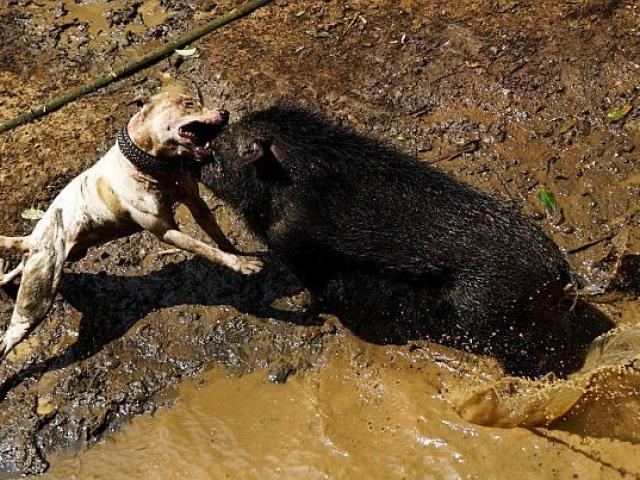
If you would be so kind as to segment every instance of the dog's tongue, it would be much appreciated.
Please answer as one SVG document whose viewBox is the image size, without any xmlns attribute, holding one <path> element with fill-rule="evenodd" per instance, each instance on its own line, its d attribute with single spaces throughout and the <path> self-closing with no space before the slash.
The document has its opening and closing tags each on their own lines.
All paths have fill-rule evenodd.
<svg viewBox="0 0 640 480">
<path fill-rule="evenodd" d="M 181 137 L 189 140 L 193 145 L 204 146 L 211 140 L 212 140 L 222 127 L 221 122 L 215 122 L 200 119 L 196 120 L 192 120 L 180 126 L 178 132 Z"/>
<path fill-rule="evenodd" d="M 197 160 L 206 160 L 210 155 L 209 145 L 212 141 L 227 123 L 228 119 L 228 113 L 222 111 L 208 113 L 190 118 L 180 125 L 177 130 L 178 136 L 182 139 L 181 143 L 192 151 Z"/>
</svg>

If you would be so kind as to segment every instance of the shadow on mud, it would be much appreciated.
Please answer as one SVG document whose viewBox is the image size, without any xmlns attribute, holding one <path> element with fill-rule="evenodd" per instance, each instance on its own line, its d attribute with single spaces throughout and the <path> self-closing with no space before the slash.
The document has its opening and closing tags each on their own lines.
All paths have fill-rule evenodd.
<svg viewBox="0 0 640 480">
<path fill-rule="evenodd" d="M 380 344 L 403 344 L 416 340 L 428 340 L 475 353 L 497 357 L 508 374 L 527 377 L 536 377 L 551 371 L 563 377 L 581 368 L 586 350 L 593 340 L 614 327 L 614 323 L 602 312 L 585 301 L 578 301 L 572 315 L 568 314 L 568 305 L 558 317 L 550 320 L 549 324 L 559 323 L 568 316 L 566 330 L 558 329 L 563 338 L 546 326 L 518 325 L 512 319 L 500 326 L 497 322 L 487 327 L 479 326 L 473 331 L 467 331 L 451 320 L 451 312 L 437 300 L 443 295 L 437 286 L 429 287 L 422 284 L 415 285 L 370 275 L 343 275 L 329 283 L 322 300 L 322 310 L 328 310 L 338 316 L 344 325 L 365 341 Z M 549 345 L 561 345 L 563 350 L 555 349 Z"/>
<path fill-rule="evenodd" d="M 69 273 L 63 279 L 60 292 L 66 301 L 83 314 L 76 342 L 54 357 L 30 365 L 7 379 L 0 389 L 0 402 L 14 388 L 26 379 L 48 371 L 62 368 L 95 355 L 108 343 L 121 337 L 134 325 L 152 311 L 185 304 L 211 306 L 230 305 L 242 312 L 265 318 L 273 318 L 298 325 L 319 325 L 323 320 L 315 314 L 320 311 L 337 315 L 345 327 L 364 340 L 375 344 L 404 344 L 417 340 L 428 340 L 476 353 L 494 355 L 500 359 L 508 374 L 534 376 L 540 374 L 540 362 L 531 359 L 544 357 L 548 364 L 557 361 L 542 348 L 535 347 L 526 353 L 527 364 L 513 360 L 509 346 L 516 345 L 513 332 L 489 331 L 483 336 L 475 332 L 472 340 L 467 332 L 460 331 L 443 317 L 436 300 L 438 289 L 364 275 L 344 276 L 329 284 L 324 299 L 310 311 L 287 311 L 269 306 L 274 300 L 299 293 L 301 288 L 295 278 L 276 262 L 268 260 L 264 272 L 254 276 L 242 276 L 195 258 L 176 264 L 169 264 L 157 271 L 140 276 L 125 276 L 105 274 Z M 612 328 L 613 324 L 604 314 L 586 302 L 578 302 L 572 324 L 573 341 L 569 352 L 563 352 L 563 358 L 570 358 L 561 374 L 567 374 L 581 367 L 585 349 L 595 338 Z"/>
<path fill-rule="evenodd" d="M 264 318 L 271 318 L 299 325 L 316 325 L 323 322 L 320 318 L 301 311 L 286 311 L 268 306 L 276 299 L 297 293 L 302 289 L 292 275 L 288 274 L 275 262 L 268 260 L 264 271 L 254 276 L 244 276 L 207 263 L 199 259 L 193 259 L 175 264 L 169 264 L 157 271 L 139 276 L 125 276 L 105 274 L 69 273 L 63 278 L 59 291 L 66 302 L 83 314 L 76 342 L 55 356 L 28 366 L 7 379 L 0 389 L 0 401 L 4 400 L 8 392 L 25 380 L 51 370 L 61 369 L 73 363 L 89 358 L 102 350 L 108 343 L 121 337 L 134 325 L 152 311 L 186 304 L 207 306 L 230 305 L 241 312 Z"/>
</svg>

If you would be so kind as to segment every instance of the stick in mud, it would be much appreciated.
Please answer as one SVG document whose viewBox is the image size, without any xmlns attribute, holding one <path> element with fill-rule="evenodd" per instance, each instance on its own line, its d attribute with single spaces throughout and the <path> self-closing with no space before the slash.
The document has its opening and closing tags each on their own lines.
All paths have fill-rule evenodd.
<svg viewBox="0 0 640 480">
<path fill-rule="evenodd" d="M 154 64 L 173 53 L 177 49 L 184 47 L 205 35 L 249 14 L 273 0 L 249 0 L 249 1 L 227 13 L 216 18 L 201 28 L 184 35 L 168 43 L 163 47 L 144 56 L 140 59 L 128 63 L 122 67 L 89 83 L 77 87 L 29 111 L 23 113 L 4 122 L 0 123 L 0 133 L 8 131 L 19 126 L 23 125 L 54 111 L 79 98 L 135 73 Z"/>
</svg>

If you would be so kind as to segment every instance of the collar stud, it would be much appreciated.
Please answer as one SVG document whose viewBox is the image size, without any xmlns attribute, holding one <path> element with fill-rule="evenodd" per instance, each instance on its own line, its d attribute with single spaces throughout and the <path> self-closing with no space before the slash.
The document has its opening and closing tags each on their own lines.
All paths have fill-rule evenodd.
<svg viewBox="0 0 640 480">
<path fill-rule="evenodd" d="M 125 157 L 139 170 L 144 173 L 151 175 L 167 172 L 177 168 L 178 164 L 174 161 L 161 160 L 139 148 L 131 139 L 128 132 L 126 123 L 118 132 L 117 136 L 117 140 L 119 148 Z"/>
</svg>

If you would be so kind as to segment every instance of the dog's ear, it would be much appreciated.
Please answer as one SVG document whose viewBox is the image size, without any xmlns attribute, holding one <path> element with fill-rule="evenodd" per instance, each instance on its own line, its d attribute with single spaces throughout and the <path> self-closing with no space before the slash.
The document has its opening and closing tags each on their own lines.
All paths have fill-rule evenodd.
<svg viewBox="0 0 640 480">
<path fill-rule="evenodd" d="M 146 104 L 148 100 L 147 96 L 141 94 L 139 95 L 138 95 L 127 103 L 127 105 L 134 105 L 139 108 L 142 108 Z"/>
<path fill-rule="evenodd" d="M 282 155 L 276 145 L 257 140 L 253 140 L 248 147 L 243 153 L 243 162 L 252 166 L 255 170 L 258 177 L 265 181 L 278 182 L 287 182 L 291 180 L 282 162 Z"/>
</svg>

